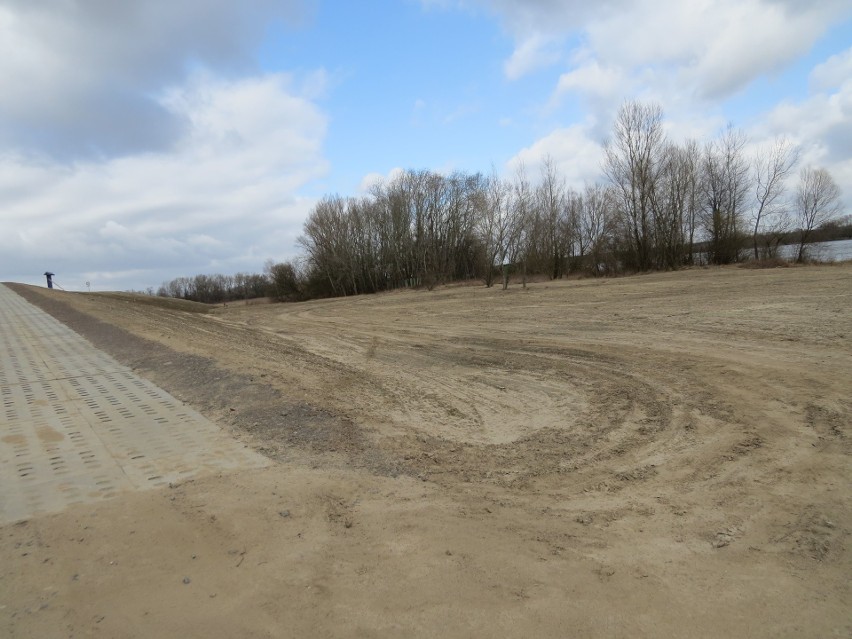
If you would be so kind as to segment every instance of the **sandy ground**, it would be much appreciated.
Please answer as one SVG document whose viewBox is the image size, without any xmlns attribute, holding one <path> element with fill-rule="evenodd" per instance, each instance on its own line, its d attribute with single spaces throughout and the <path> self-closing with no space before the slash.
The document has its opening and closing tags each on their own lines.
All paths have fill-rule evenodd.
<svg viewBox="0 0 852 639">
<path fill-rule="evenodd" d="M 73 294 L 22 287 L 18 290 L 111 354 L 277 462 L 269 468 L 206 478 L 0 527 L 0 637 L 493 637 L 852 637 L 850 420 L 852 409 L 852 265 L 767 270 L 709 269 L 617 279 L 538 283 L 503 291 L 470 286 L 286 305 L 230 306 L 204 314 L 177 303 L 164 308 L 120 295 Z"/>
</svg>

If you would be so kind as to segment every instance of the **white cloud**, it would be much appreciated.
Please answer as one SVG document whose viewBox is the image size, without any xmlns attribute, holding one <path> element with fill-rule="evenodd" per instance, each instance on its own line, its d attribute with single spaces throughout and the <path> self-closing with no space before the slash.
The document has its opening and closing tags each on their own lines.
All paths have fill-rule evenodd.
<svg viewBox="0 0 852 639">
<path fill-rule="evenodd" d="M 830 23 L 825 13 L 817 9 L 794 16 L 783 6 L 754 0 L 747 2 L 730 0 L 723 13 L 713 21 L 713 10 L 708 11 L 703 27 L 698 33 L 701 43 L 694 64 L 684 64 L 681 76 L 684 80 L 692 79 L 700 96 L 713 98 L 731 95 L 759 76 L 777 72 L 808 50 Z"/>
<path fill-rule="evenodd" d="M 395 167 L 385 174 L 374 172 L 368 174 L 363 177 L 359 186 L 359 193 L 363 195 L 369 194 L 372 188 L 378 185 L 391 182 L 404 172 L 403 168 L 399 167 Z"/>
<path fill-rule="evenodd" d="M 570 92 L 577 92 L 589 98 L 611 101 L 617 101 L 632 88 L 632 80 L 618 67 L 600 65 L 598 60 L 591 60 L 561 75 L 556 88 L 555 98 Z"/>
<path fill-rule="evenodd" d="M 505 75 L 511 80 L 516 80 L 534 71 L 557 63 L 563 55 L 558 42 L 540 34 L 534 34 L 521 42 L 515 49 L 512 55 L 504 64 Z"/>
<path fill-rule="evenodd" d="M 582 124 L 557 127 L 520 152 L 513 161 L 523 160 L 527 165 L 538 165 L 546 154 L 554 157 L 572 184 L 600 178 L 600 141 L 609 131 L 613 115 L 624 98 L 656 101 L 666 109 L 666 133 L 674 140 L 708 140 L 726 125 L 725 104 L 760 77 L 772 78 L 795 62 L 834 26 L 852 17 L 852 5 L 842 0 L 807 2 L 803 0 L 696 0 L 688 2 L 661 2 L 657 0 L 611 0 L 595 4 L 574 0 L 468 0 L 462 4 L 485 6 L 496 15 L 515 42 L 514 52 L 505 63 L 506 74 L 514 79 L 535 69 L 541 43 L 572 43 L 561 59 L 566 63 L 541 114 L 552 119 L 561 105 L 570 99 L 575 107 L 570 113 L 591 114 Z M 813 68 L 809 80 L 811 95 L 802 101 L 784 101 L 764 113 L 748 113 L 755 123 L 741 122 L 755 146 L 781 135 L 803 146 L 802 162 L 825 166 L 836 178 L 852 211 L 852 97 L 852 49 L 846 49 Z"/>
<path fill-rule="evenodd" d="M 585 124 L 556 129 L 530 146 L 521 150 L 508 164 L 511 171 L 521 162 L 530 177 L 535 179 L 545 159 L 549 157 L 554 161 L 556 167 L 568 186 L 579 189 L 585 184 L 599 180 L 601 175 L 601 163 L 603 159 L 603 148 L 600 141 L 594 138 L 594 123 L 590 122 Z"/>
<path fill-rule="evenodd" d="M 156 98 L 163 87 L 184 82 L 190 69 L 201 65 L 226 71 L 254 71 L 249 49 L 271 20 L 297 20 L 302 12 L 302 1 L 248 0 L 239 3 L 228 0 L 146 0 L 142 2 L 69 2 L 65 0 L 7 1 L 0 8 L 0 136 L 0 145 L 36 151 L 64 159 L 119 155 L 141 150 L 164 150 L 181 137 L 185 122 Z"/>
<path fill-rule="evenodd" d="M 786 138 L 801 149 L 800 164 L 827 168 L 840 186 L 846 212 L 852 212 L 852 78 L 852 48 L 832 56 L 814 67 L 809 76 L 810 94 L 801 100 L 786 99 L 764 112 L 754 115 L 751 123 L 733 123 L 745 127 L 750 151 L 771 143 L 777 137 Z M 523 161 L 533 175 L 545 156 L 552 156 L 570 184 L 577 186 L 583 182 L 600 179 L 602 154 L 599 142 L 609 129 L 617 97 L 612 88 L 621 81 L 593 60 L 570 74 L 563 74 L 556 95 L 574 88 L 583 92 L 589 102 L 601 97 L 595 116 L 578 125 L 555 129 L 518 153 L 511 163 Z M 695 101 L 683 96 L 667 101 L 662 93 L 648 96 L 666 106 L 665 129 L 670 139 L 680 142 L 690 138 L 703 142 L 713 138 L 727 123 L 719 108 L 696 108 Z"/>
<path fill-rule="evenodd" d="M 809 83 L 812 90 L 817 91 L 822 91 L 834 89 L 848 82 L 852 79 L 852 46 L 850 48 L 842 52 L 832 56 L 824 62 L 816 66 L 811 72 L 809 78 Z"/>
<path fill-rule="evenodd" d="M 591 73 L 596 70 L 649 82 L 661 77 L 677 77 L 676 92 L 691 92 L 700 97 L 714 99 L 731 95 L 759 76 L 776 72 L 806 51 L 836 21 L 850 14 L 849 4 L 836 0 L 814 3 L 801 3 L 794 0 L 697 0 L 690 2 L 661 2 L 657 0 L 612 0 L 608 2 L 589 3 L 578 0 L 480 0 L 477 4 L 485 5 L 497 14 L 515 39 L 515 50 L 505 64 L 506 73 L 512 80 L 552 60 L 553 52 L 542 45 L 574 37 L 578 43 L 572 53 L 573 65 L 562 76 L 559 91 L 573 90 L 583 96 L 585 90 L 600 90 L 606 79 L 595 81 Z M 665 68 L 666 74 L 647 73 L 648 68 Z M 663 87 L 649 86 L 652 91 Z"/>
<path fill-rule="evenodd" d="M 264 258 L 290 255 L 311 202 L 297 196 L 300 187 L 324 174 L 328 167 L 321 151 L 326 129 L 326 116 L 309 100 L 295 91 L 293 78 L 278 73 L 234 81 L 228 81 L 202 74 L 181 89 L 173 89 L 162 102 L 163 108 L 188 122 L 188 127 L 171 150 L 103 160 L 82 160 L 71 166 L 51 161 L 35 162 L 25 155 L 8 153 L 0 159 L 0 224 L 11 232 L 0 235 L 0 270 L 5 276 L 27 280 L 49 268 L 67 283 L 79 287 L 85 277 L 98 287 L 105 273 L 132 273 L 136 281 L 125 286 L 138 286 L 139 279 L 152 286 L 166 279 L 208 270 L 217 264 L 232 270 L 260 270 Z M 111 278 L 109 286 L 120 285 L 121 278 Z"/>
<path fill-rule="evenodd" d="M 629 3 L 629 0 L 599 0 L 593 3 L 586 0 L 461 0 L 460 5 L 484 6 L 501 17 L 506 28 L 520 40 L 535 34 L 554 36 L 579 28 L 595 15 L 614 13 Z"/>
<path fill-rule="evenodd" d="M 842 56 L 835 56 L 814 69 L 811 78 L 817 77 L 819 82 L 812 82 L 812 86 L 827 86 L 829 90 L 813 93 L 801 101 L 787 100 L 777 105 L 766 114 L 752 130 L 753 137 L 757 139 L 768 139 L 776 135 L 784 135 L 802 148 L 801 166 L 819 166 L 827 169 L 841 188 L 841 196 L 847 213 L 852 213 L 852 125 L 852 76 L 841 77 L 831 74 L 843 60 Z M 839 86 L 830 87 L 836 82 L 840 82 Z M 829 82 L 828 77 L 836 78 Z"/>
</svg>

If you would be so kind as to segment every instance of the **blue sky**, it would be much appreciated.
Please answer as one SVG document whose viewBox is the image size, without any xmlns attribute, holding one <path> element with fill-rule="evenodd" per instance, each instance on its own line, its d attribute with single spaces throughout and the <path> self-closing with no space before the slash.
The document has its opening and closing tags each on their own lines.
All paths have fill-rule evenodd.
<svg viewBox="0 0 852 639">
<path fill-rule="evenodd" d="M 295 257 L 302 224 L 316 199 L 327 193 L 354 195 L 400 168 L 510 172 L 522 160 L 533 177 L 545 155 L 553 158 L 569 186 L 600 179 L 601 144 L 621 103 L 627 99 L 655 100 L 663 106 L 671 139 L 708 141 L 730 121 L 748 133 L 750 153 L 783 135 L 802 147 L 801 165 L 824 166 L 840 185 L 847 211 L 852 210 L 852 6 L 836 0 L 693 0 L 685 3 L 654 0 L 380 0 L 359 3 L 300 0 L 148 0 L 143 3 L 106 3 L 90 0 L 0 1 L 0 280 L 41 283 L 44 270 L 54 271 L 61 286 L 76 290 L 144 289 L 185 274 L 262 270 L 265 260 Z"/>
<path fill-rule="evenodd" d="M 310 25 L 302 28 L 275 27 L 261 46 L 258 60 L 265 70 L 290 68 L 308 71 L 319 66 L 329 72 L 327 93 L 319 102 L 329 113 L 329 131 L 325 154 L 336 169 L 318 185 L 322 191 L 356 192 L 366 172 L 385 173 L 396 167 L 486 169 L 491 161 L 507 160 L 535 132 L 533 118 L 517 116 L 538 107 L 528 95 L 546 92 L 549 82 L 533 76 L 512 84 L 503 75 L 503 59 L 512 53 L 512 43 L 494 19 L 480 11 L 455 11 L 408 2 L 379 1 L 368 3 L 319 3 Z M 515 113 L 515 127 L 500 124 Z"/>
</svg>

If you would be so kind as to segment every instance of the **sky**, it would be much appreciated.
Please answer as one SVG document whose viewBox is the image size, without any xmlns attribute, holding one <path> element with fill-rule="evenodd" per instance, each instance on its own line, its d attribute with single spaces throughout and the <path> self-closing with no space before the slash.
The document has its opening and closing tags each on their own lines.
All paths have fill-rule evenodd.
<svg viewBox="0 0 852 639">
<path fill-rule="evenodd" d="M 341 0 L 144 0 L 0 0 L 0 280 L 42 284 L 47 270 L 65 290 L 144 290 L 183 275 L 263 271 L 264 262 L 296 258 L 303 224 L 315 201 L 327 194 L 358 195 L 402 169 L 511 173 L 520 161 L 533 177 L 544 159 L 550 156 L 570 187 L 602 180 L 602 145 L 624 100 L 655 101 L 664 109 L 667 133 L 673 141 L 713 139 L 729 122 L 745 131 L 752 152 L 783 136 L 801 147 L 801 165 L 828 168 L 840 188 L 846 213 L 852 212 L 852 3 L 843 0 Z"/>
</svg>

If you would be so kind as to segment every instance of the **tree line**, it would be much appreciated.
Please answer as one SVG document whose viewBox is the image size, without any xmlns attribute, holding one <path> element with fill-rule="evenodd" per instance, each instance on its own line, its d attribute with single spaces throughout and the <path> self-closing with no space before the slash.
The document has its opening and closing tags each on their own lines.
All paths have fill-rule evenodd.
<svg viewBox="0 0 852 639">
<path fill-rule="evenodd" d="M 191 277 L 179 277 L 162 284 L 156 292 L 158 296 L 178 298 L 206 303 L 219 303 L 233 301 L 241 299 L 250 299 L 268 296 L 270 292 L 270 279 L 264 274 L 238 273 L 234 275 L 198 275 Z"/>
<path fill-rule="evenodd" d="M 310 212 L 299 240 L 304 255 L 293 262 L 267 265 L 265 275 L 221 283 L 226 295 L 261 291 L 280 300 L 363 294 L 410 286 L 433 286 L 454 281 L 479 278 L 489 287 L 500 281 L 507 288 L 510 274 L 525 282 L 530 274 L 557 279 L 569 273 L 596 275 L 674 269 L 693 264 L 729 264 L 743 259 L 776 258 L 779 244 L 796 240 L 796 260 L 806 260 L 806 247 L 841 214 L 839 188 L 825 168 L 801 167 L 796 185 L 790 185 L 799 163 L 799 150 L 783 137 L 749 154 L 745 134 L 730 126 L 709 142 L 673 141 L 665 134 L 663 113 L 660 105 L 626 101 L 617 114 L 611 135 L 605 144 L 601 180 L 579 189 L 568 187 L 552 159 L 547 158 L 533 181 L 521 164 L 511 177 L 478 173 L 455 172 L 447 175 L 427 170 L 408 170 L 373 186 L 368 195 L 357 197 L 325 196 Z M 161 287 L 161 293 L 203 301 L 209 284 L 202 276 Z"/>
</svg>

